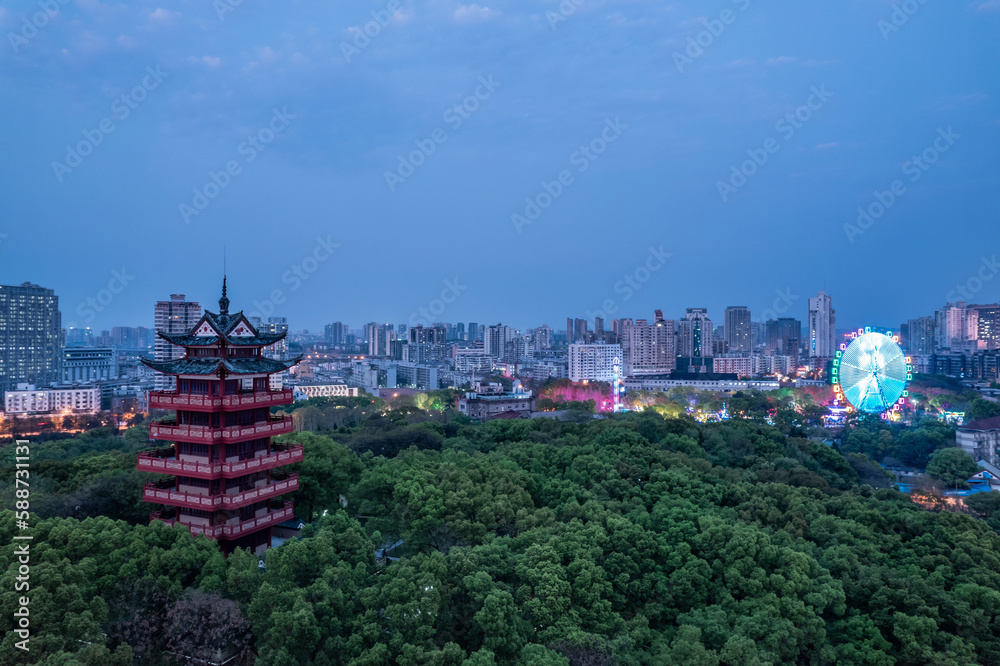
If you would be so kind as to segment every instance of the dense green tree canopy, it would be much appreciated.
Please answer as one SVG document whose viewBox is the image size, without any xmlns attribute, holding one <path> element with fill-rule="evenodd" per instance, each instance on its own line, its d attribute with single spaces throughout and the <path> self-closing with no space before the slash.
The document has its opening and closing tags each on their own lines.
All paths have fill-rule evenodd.
<svg viewBox="0 0 1000 666">
<path fill-rule="evenodd" d="M 910 431 L 856 429 L 845 436 L 848 458 L 822 442 L 787 434 L 754 420 L 702 424 L 649 410 L 579 423 L 543 419 L 475 424 L 459 418 L 416 422 L 382 413 L 365 415 L 358 426 L 337 426 L 331 437 L 303 431 L 286 437 L 306 447 L 295 504 L 300 517 L 313 520 L 298 537 L 258 558 L 242 550 L 224 559 L 213 542 L 176 527 L 62 513 L 32 517 L 31 577 L 32 651 L 28 656 L 14 647 L 13 612 L 17 605 L 14 513 L 0 511 L 0 664 L 75 664 L 182 663 L 180 655 L 232 654 L 232 664 L 414 665 L 513 664 L 593 665 L 716 664 L 1000 665 L 1000 492 L 969 498 L 976 515 L 927 511 L 884 485 L 885 476 L 869 461 L 908 437 L 919 437 L 934 470 L 955 448 L 930 455 L 951 431 L 929 425 Z M 96 457 L 124 475 L 134 443 L 93 437 L 39 452 L 37 483 L 54 503 L 106 474 Z M 757 410 L 749 395 L 744 409 Z"/>
</svg>

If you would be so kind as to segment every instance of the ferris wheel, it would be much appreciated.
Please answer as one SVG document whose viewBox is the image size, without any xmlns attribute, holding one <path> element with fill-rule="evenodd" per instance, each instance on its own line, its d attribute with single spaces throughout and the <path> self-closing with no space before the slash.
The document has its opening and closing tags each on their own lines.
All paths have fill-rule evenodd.
<svg viewBox="0 0 1000 666">
<path fill-rule="evenodd" d="M 838 400 L 842 399 L 858 410 L 878 415 L 898 408 L 897 402 L 907 394 L 906 387 L 908 380 L 912 379 L 912 364 L 898 343 L 898 338 L 868 329 L 861 329 L 856 333 L 851 333 L 851 344 L 843 345 L 834 362 L 832 379 Z"/>
</svg>

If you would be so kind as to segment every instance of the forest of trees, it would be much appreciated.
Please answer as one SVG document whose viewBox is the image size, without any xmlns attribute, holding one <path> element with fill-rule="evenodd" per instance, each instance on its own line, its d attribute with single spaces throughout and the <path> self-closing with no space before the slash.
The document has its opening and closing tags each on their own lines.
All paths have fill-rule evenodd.
<svg viewBox="0 0 1000 666">
<path fill-rule="evenodd" d="M 184 663 L 181 656 L 236 655 L 231 664 L 470 665 L 501 664 L 597 666 L 655 664 L 725 665 L 806 664 L 1000 666 L 1000 493 L 983 494 L 968 503 L 980 516 L 924 510 L 893 489 L 868 456 L 907 454 L 926 465 L 933 452 L 953 445 L 953 436 L 928 424 L 908 431 L 855 429 L 845 435 L 844 451 L 753 420 L 699 424 L 685 417 L 665 417 L 654 409 L 587 422 L 503 421 L 475 424 L 431 404 L 385 411 L 371 399 L 318 404 L 296 417 L 303 430 L 285 438 L 306 445 L 295 500 L 297 514 L 308 522 L 300 537 L 265 553 L 265 569 L 246 551 L 223 558 L 213 541 L 147 519 L 151 507 L 138 501 L 145 475 L 135 471 L 136 451 L 147 446 L 143 429 L 92 431 L 76 438 L 37 444 L 32 450 L 31 653 L 14 648 L 14 512 L 0 511 L 0 630 L 0 664 L 93 665 Z M 0 448 L 0 492 L 6 508 L 13 504 L 12 450 Z M 401 541 L 390 562 L 376 559 L 376 548 Z"/>
</svg>

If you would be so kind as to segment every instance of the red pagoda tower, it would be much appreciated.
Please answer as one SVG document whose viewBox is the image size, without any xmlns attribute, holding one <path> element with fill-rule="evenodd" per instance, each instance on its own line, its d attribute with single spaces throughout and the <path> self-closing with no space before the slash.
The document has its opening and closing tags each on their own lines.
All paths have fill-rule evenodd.
<svg viewBox="0 0 1000 666">
<path fill-rule="evenodd" d="M 241 312 L 230 315 L 225 280 L 218 314 L 207 311 L 187 336 L 157 333 L 168 342 L 185 348 L 186 356 L 171 361 L 142 361 L 154 370 L 176 377 L 176 390 L 150 393 L 150 409 L 175 409 L 176 416 L 150 424 L 150 438 L 172 442 L 170 447 L 139 453 L 138 470 L 174 474 L 166 479 L 145 485 L 144 500 L 173 507 L 151 514 L 151 520 L 184 524 L 191 532 L 219 540 L 226 554 L 240 546 L 258 554 L 270 546 L 271 526 L 293 517 L 292 503 L 278 498 L 298 488 L 298 475 L 280 471 L 279 467 L 303 460 L 303 446 L 274 444 L 271 437 L 293 431 L 292 418 L 271 416 L 269 407 L 293 403 L 292 390 L 269 390 L 269 376 L 294 366 L 302 357 L 281 361 L 262 356 L 262 349 L 281 340 L 286 334 L 260 334 Z"/>
</svg>

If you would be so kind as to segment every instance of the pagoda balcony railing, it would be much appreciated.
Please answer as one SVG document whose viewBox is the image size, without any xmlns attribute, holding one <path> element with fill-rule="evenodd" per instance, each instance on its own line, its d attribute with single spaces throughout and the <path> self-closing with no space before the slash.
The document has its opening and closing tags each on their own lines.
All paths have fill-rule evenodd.
<svg viewBox="0 0 1000 666">
<path fill-rule="evenodd" d="M 158 520 L 170 525 L 180 522 L 194 534 L 202 534 L 213 539 L 238 537 L 286 520 L 293 517 L 293 504 L 289 501 L 272 500 L 269 504 L 269 510 L 267 514 L 234 524 L 218 525 L 207 525 L 191 524 L 181 520 L 177 509 L 169 509 L 151 513 L 150 521 Z"/>
<path fill-rule="evenodd" d="M 271 416 L 267 420 L 246 425 L 239 425 L 220 427 L 201 426 L 188 424 L 178 424 L 176 417 L 151 423 L 149 427 L 149 438 L 156 439 L 206 444 L 241 441 L 268 436 L 274 436 L 293 432 L 293 421 L 291 416 Z"/>
<path fill-rule="evenodd" d="M 272 453 L 240 461 L 222 462 L 177 461 L 174 448 L 170 447 L 140 452 L 138 456 L 137 469 L 149 472 L 166 473 L 205 479 L 222 478 L 234 478 L 248 474 L 302 461 L 304 457 L 303 446 L 298 444 L 272 444 Z"/>
<path fill-rule="evenodd" d="M 289 404 L 293 401 L 293 392 L 290 388 L 285 390 L 240 393 L 224 396 L 214 396 L 185 393 L 179 393 L 175 391 L 154 391 L 149 393 L 149 408 L 154 409 L 181 409 L 197 411 L 233 411 L 258 407 L 268 407 Z"/>
<path fill-rule="evenodd" d="M 203 510 L 234 509 L 259 501 L 294 491 L 298 488 L 298 475 L 293 473 L 288 475 L 283 479 L 272 479 L 272 483 L 233 494 L 206 495 L 175 490 L 173 479 L 144 484 L 144 500 L 148 502 Z"/>
</svg>

